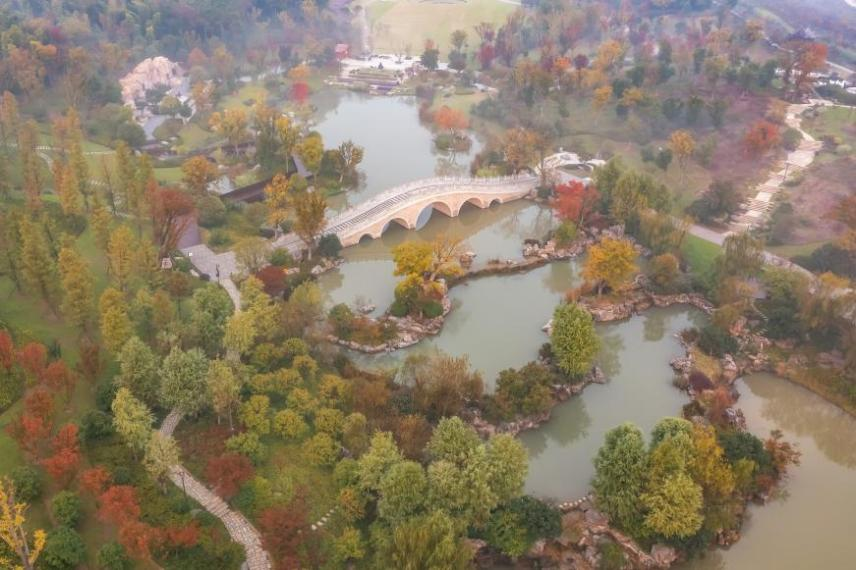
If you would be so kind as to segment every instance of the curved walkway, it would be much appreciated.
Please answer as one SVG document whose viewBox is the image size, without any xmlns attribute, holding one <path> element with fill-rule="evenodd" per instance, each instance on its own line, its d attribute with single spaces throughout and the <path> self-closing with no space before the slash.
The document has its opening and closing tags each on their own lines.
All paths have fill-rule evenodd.
<svg viewBox="0 0 856 570">
<path fill-rule="evenodd" d="M 183 489 L 187 495 L 195 500 L 207 511 L 222 521 L 231 539 L 245 549 L 247 566 L 249 570 L 272 570 L 272 565 L 269 555 L 263 548 L 260 535 L 250 521 L 239 512 L 231 510 L 226 502 L 196 479 L 180 463 L 171 467 L 169 471 L 169 478 L 177 486 Z M 162 435 L 171 437 L 181 418 L 181 413 L 174 409 L 164 420 L 159 430 Z"/>
</svg>

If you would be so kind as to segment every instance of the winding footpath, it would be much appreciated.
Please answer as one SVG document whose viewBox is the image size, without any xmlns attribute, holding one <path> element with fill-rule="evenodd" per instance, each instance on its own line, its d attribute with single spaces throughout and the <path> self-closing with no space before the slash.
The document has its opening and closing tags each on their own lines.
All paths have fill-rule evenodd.
<svg viewBox="0 0 856 570">
<path fill-rule="evenodd" d="M 207 511 L 222 521 L 231 539 L 243 547 L 246 554 L 246 565 L 249 570 L 272 570 L 272 564 L 269 554 L 264 550 L 259 532 L 245 516 L 237 511 L 231 510 L 226 502 L 195 478 L 180 463 L 171 467 L 169 471 L 169 478 L 173 483 L 184 491 L 186 495 L 194 499 Z M 159 430 L 162 435 L 171 437 L 182 417 L 180 412 L 173 410 L 164 420 Z"/>
</svg>

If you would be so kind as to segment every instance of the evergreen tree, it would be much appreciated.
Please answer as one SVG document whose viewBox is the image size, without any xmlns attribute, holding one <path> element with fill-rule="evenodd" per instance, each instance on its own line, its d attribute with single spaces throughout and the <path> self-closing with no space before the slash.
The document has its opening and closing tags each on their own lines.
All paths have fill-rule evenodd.
<svg viewBox="0 0 856 570">
<path fill-rule="evenodd" d="M 641 430 L 633 424 L 625 423 L 607 432 L 604 443 L 594 460 L 595 476 L 592 484 L 594 489 L 598 506 L 610 517 L 611 523 L 622 529 L 635 535 L 641 530 L 642 516 L 642 505 L 639 498 L 644 486 L 647 467 L 647 454 Z"/>
<path fill-rule="evenodd" d="M 138 452 L 143 451 L 148 444 L 151 436 L 154 417 L 148 407 L 137 399 L 133 395 L 127 388 L 121 387 L 117 392 L 111 406 L 113 414 L 113 424 L 116 431 L 125 441 L 128 446 Z"/>
<path fill-rule="evenodd" d="M 175 408 L 187 415 L 193 415 L 199 412 L 208 402 L 206 395 L 206 380 L 208 369 L 208 361 L 201 349 L 193 349 L 184 352 L 178 348 L 173 348 L 169 355 L 165 358 L 161 367 L 161 376 L 160 399 L 163 406 L 170 409 Z"/>
<path fill-rule="evenodd" d="M 576 377 L 581 376 L 589 371 L 600 348 L 600 341 L 595 330 L 591 315 L 585 309 L 574 303 L 560 305 L 554 312 L 551 336 L 551 343 L 556 365 L 567 374 Z"/>
<path fill-rule="evenodd" d="M 160 378 L 158 373 L 160 364 L 158 358 L 150 348 L 137 337 L 133 336 L 123 346 L 118 356 L 118 360 L 120 364 L 120 373 L 115 377 L 115 381 L 118 386 L 128 388 L 134 396 L 148 405 L 153 406 L 158 403 Z"/>
</svg>

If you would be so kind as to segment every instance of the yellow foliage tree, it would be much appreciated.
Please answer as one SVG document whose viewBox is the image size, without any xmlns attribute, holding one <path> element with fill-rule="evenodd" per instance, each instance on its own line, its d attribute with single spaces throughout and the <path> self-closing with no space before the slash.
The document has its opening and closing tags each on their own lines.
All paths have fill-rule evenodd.
<svg viewBox="0 0 856 570">
<path fill-rule="evenodd" d="M 288 177 L 282 174 L 276 174 L 270 182 L 265 186 L 265 201 L 268 211 L 268 220 L 277 230 L 284 221 L 288 219 L 290 203 L 290 197 L 289 195 L 290 185 Z"/>
<path fill-rule="evenodd" d="M 17 557 L 18 561 L 6 559 L 0 556 L 0 566 L 14 570 L 34 570 L 36 562 L 44 547 L 46 540 L 46 534 L 44 530 L 34 530 L 32 539 L 29 538 L 25 529 L 27 504 L 19 502 L 15 499 L 14 488 L 9 480 L 0 480 L 0 538 Z"/>
<path fill-rule="evenodd" d="M 687 162 L 694 152 L 695 146 L 695 141 L 691 134 L 685 130 L 677 130 L 670 135 L 669 146 L 677 160 L 683 176 L 685 176 Z"/>
<path fill-rule="evenodd" d="M 183 162 L 181 168 L 183 175 L 182 179 L 187 188 L 192 192 L 198 195 L 204 194 L 207 190 L 208 184 L 217 178 L 217 168 L 208 159 L 203 156 L 195 156 Z"/>
<path fill-rule="evenodd" d="M 600 243 L 591 247 L 583 271 L 583 276 L 586 280 L 597 284 L 598 296 L 602 293 L 603 286 L 606 285 L 614 291 L 619 289 L 626 284 L 631 276 L 637 269 L 635 262 L 636 252 L 631 242 L 625 239 L 604 238 Z"/>
</svg>

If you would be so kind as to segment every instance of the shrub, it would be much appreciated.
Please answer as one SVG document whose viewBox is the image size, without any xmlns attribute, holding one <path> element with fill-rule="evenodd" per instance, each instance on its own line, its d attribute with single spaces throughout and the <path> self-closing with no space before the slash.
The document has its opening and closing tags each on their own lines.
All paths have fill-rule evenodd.
<svg viewBox="0 0 856 570">
<path fill-rule="evenodd" d="M 114 433 L 111 416 L 104 412 L 97 410 L 91 410 L 84 415 L 81 424 L 81 434 L 84 441 L 88 442 L 108 437 Z"/>
<path fill-rule="evenodd" d="M 392 304 L 389 310 L 391 315 L 400 318 L 405 317 L 409 311 L 406 303 L 400 299 L 396 299 Z"/>
<path fill-rule="evenodd" d="M 228 233 L 221 229 L 216 229 L 210 233 L 208 237 L 208 245 L 212 247 L 225 247 L 232 244 L 232 239 Z"/>
<path fill-rule="evenodd" d="M 564 221 L 555 231 L 554 236 L 556 243 L 559 247 L 565 247 L 571 244 L 576 239 L 578 231 L 576 224 L 570 221 Z"/>
<path fill-rule="evenodd" d="M 786 149 L 790 151 L 796 150 L 802 140 L 802 135 L 799 130 L 792 128 L 787 128 L 782 135 L 782 146 Z"/>
<path fill-rule="evenodd" d="M 304 450 L 312 463 L 316 465 L 327 466 L 331 466 L 335 464 L 340 454 L 340 445 L 331 437 L 325 433 L 318 433 L 304 443 Z"/>
<path fill-rule="evenodd" d="M 422 308 L 422 312 L 426 318 L 436 318 L 441 316 L 443 312 L 443 307 L 441 303 L 434 300 L 430 300 L 424 304 Z"/>
<path fill-rule="evenodd" d="M 712 356 L 721 357 L 728 353 L 735 353 L 738 348 L 737 342 L 731 334 L 712 324 L 708 324 L 701 330 L 698 342 L 698 345 L 703 351 Z"/>
<path fill-rule="evenodd" d="M 97 566 L 100 570 L 131 570 L 132 566 L 131 562 L 121 545 L 115 542 L 110 542 L 101 547 L 97 554 L 96 562 Z"/>
<path fill-rule="evenodd" d="M 601 557 L 598 566 L 598 570 L 621 570 L 625 567 L 626 557 L 622 547 L 612 541 L 603 541 L 597 547 Z"/>
<path fill-rule="evenodd" d="M 330 311 L 328 317 L 329 322 L 333 326 L 335 334 L 339 337 L 346 340 L 350 338 L 354 331 L 354 325 L 355 315 L 348 305 L 341 303 L 334 306 Z"/>
<path fill-rule="evenodd" d="M 285 248 L 276 248 L 270 253 L 269 260 L 270 264 L 275 266 L 288 268 L 294 266 L 294 259 L 290 252 Z"/>
<path fill-rule="evenodd" d="M 320 256 L 328 258 L 337 258 L 339 255 L 342 248 L 341 242 L 336 234 L 325 234 L 320 239 L 317 247 L 317 251 Z"/>
<path fill-rule="evenodd" d="M 260 440 L 258 435 L 253 432 L 246 432 L 231 437 L 225 442 L 225 446 L 228 450 L 245 455 L 255 464 L 261 463 L 264 459 L 267 452 L 267 448 Z"/>
<path fill-rule="evenodd" d="M 206 228 L 210 228 L 220 226 L 226 222 L 226 208 L 221 199 L 213 194 L 206 194 L 197 200 L 196 204 L 199 225 Z"/>
<path fill-rule="evenodd" d="M 85 557 L 85 546 L 81 537 L 76 531 L 67 527 L 60 526 L 48 535 L 40 560 L 51 570 L 70 570 L 82 563 Z"/>
<path fill-rule="evenodd" d="M 51 503 L 51 510 L 55 519 L 60 524 L 72 528 L 79 522 L 81 514 L 81 502 L 79 496 L 75 493 L 68 491 L 60 491 L 53 499 Z"/>
<path fill-rule="evenodd" d="M 43 489 L 43 481 L 39 472 L 33 467 L 26 465 L 15 467 L 10 474 L 10 479 L 15 490 L 16 494 L 16 498 L 24 502 L 31 503 L 40 497 Z"/>
<path fill-rule="evenodd" d="M 545 187 L 539 186 L 537 190 L 537 197 L 541 199 L 546 200 L 552 197 L 554 193 L 551 187 L 543 186 Z"/>
</svg>

